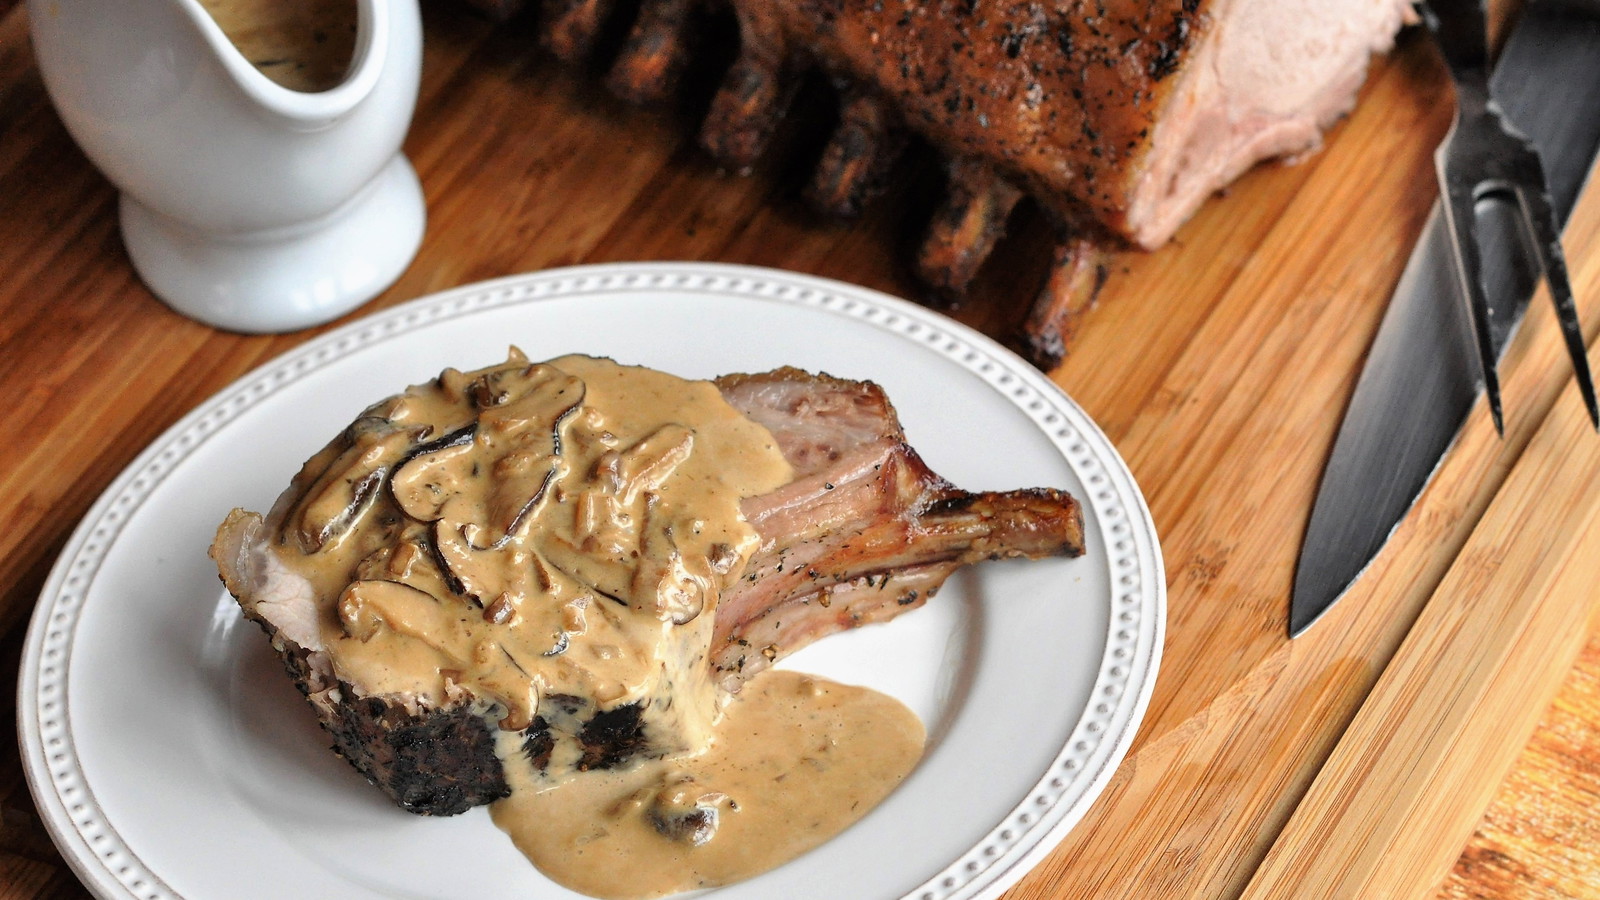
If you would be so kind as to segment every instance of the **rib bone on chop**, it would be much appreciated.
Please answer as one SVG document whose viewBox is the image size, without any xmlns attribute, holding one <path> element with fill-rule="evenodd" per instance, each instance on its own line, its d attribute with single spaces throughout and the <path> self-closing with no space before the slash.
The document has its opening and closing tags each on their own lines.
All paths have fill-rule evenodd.
<svg viewBox="0 0 1600 900">
<path fill-rule="evenodd" d="M 708 12 L 735 15 L 741 44 L 701 127 L 700 142 L 721 164 L 745 171 L 762 156 L 804 73 L 819 68 L 838 90 L 840 118 L 806 189 L 811 202 L 828 213 L 852 215 L 881 187 L 910 130 L 929 140 L 944 157 L 949 187 L 927 230 L 917 263 L 920 276 L 946 299 L 962 296 L 997 242 L 1017 201 L 1029 194 L 1047 211 L 1059 234 L 1049 275 L 1027 318 L 1026 343 L 1036 362 L 1048 368 L 1060 360 L 1074 314 L 1090 303 L 1107 275 L 1110 252 L 1122 247 L 1157 248 L 1213 193 L 1262 160 L 1305 153 L 1319 146 L 1322 130 L 1352 107 L 1372 53 L 1387 51 L 1401 25 L 1414 19 L 1408 0 L 644 0 L 610 71 L 611 89 L 637 103 L 670 96 Z M 547 46 L 563 60 L 583 59 L 623 6 L 612 0 L 541 0 L 542 33 Z M 526 0 L 467 0 L 501 17 L 517 11 Z"/>
<path fill-rule="evenodd" d="M 710 662 L 719 688 L 731 692 L 773 662 L 822 637 L 868 623 L 886 621 L 927 601 L 957 567 L 985 559 L 1081 555 L 1083 549 L 1082 509 L 1070 495 L 1050 488 L 979 494 L 961 491 L 933 473 L 906 442 L 896 414 L 880 386 L 785 368 L 764 374 L 725 376 L 716 382 L 730 406 L 769 429 L 796 475 L 787 486 L 744 500 L 741 511 L 761 536 L 761 547 L 735 589 L 724 593 L 716 610 Z M 366 695 L 359 686 L 335 680 L 327 659 L 292 638 L 306 631 L 295 619 L 315 613 L 299 604 L 258 602 L 253 589 L 265 576 L 249 548 L 261 539 L 259 519 L 225 524 L 213 551 L 229 589 L 272 639 L 295 683 L 308 698 L 341 755 L 404 808 L 418 814 L 451 815 L 509 794 L 484 714 L 465 701 L 440 708 L 419 707 L 410 697 Z M 582 697 L 541 697 L 538 716 L 523 734 L 523 749 L 537 764 L 553 745 L 552 727 L 575 736 L 582 748 L 581 768 L 606 768 L 669 750 L 651 745 L 651 710 L 638 703 L 603 709 Z M 357 438 L 347 431 L 323 456 L 330 459 Z M 303 489 L 321 473 L 304 471 L 295 483 Z"/>
</svg>

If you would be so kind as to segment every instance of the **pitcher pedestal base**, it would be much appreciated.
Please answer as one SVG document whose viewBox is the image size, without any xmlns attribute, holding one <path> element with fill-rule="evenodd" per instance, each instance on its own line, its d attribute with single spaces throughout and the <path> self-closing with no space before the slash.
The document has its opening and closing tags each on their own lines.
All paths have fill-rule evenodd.
<svg viewBox="0 0 1600 900">
<path fill-rule="evenodd" d="M 137 272 L 154 293 L 177 312 L 218 328 L 249 333 L 270 333 L 296 330 L 328 322 L 363 304 L 392 284 L 410 263 L 421 241 L 426 217 L 422 193 L 414 171 L 404 157 L 398 154 L 355 198 L 321 220 L 285 229 L 242 235 L 215 235 L 204 233 L 152 211 L 125 193 L 120 200 L 122 238 Z"/>
</svg>

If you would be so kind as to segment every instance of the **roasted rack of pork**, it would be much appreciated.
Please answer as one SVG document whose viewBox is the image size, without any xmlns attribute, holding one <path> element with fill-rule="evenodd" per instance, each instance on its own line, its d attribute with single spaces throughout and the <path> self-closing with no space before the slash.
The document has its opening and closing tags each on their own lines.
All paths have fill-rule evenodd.
<svg viewBox="0 0 1600 900">
<path fill-rule="evenodd" d="M 588 59 L 604 29 L 625 27 L 628 35 L 608 68 L 610 89 L 632 102 L 658 102 L 672 95 L 710 15 L 736 16 L 739 46 L 702 123 L 699 143 L 722 165 L 746 171 L 762 156 L 806 72 L 821 70 L 837 90 L 841 114 L 804 192 L 812 205 L 831 214 L 854 215 L 883 185 L 912 132 L 940 151 L 949 179 L 916 258 L 916 270 L 937 298 L 952 302 L 964 296 L 1021 198 L 1031 195 L 1054 225 L 1054 259 L 1025 323 L 1025 349 L 1046 369 L 1060 361 L 1076 315 L 1092 302 L 1108 275 L 1111 254 L 1126 248 L 1157 249 L 1213 193 L 1262 160 L 1315 150 L 1324 128 L 1351 108 L 1373 52 L 1383 52 L 1413 14 L 1409 0 L 641 0 L 467 0 L 501 18 L 537 1 L 543 43 L 563 60 Z"/>
</svg>

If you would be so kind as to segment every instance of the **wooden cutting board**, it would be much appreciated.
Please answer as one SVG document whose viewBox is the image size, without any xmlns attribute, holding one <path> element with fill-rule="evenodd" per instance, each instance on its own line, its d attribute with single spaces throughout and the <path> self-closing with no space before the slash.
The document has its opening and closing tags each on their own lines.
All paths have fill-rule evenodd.
<svg viewBox="0 0 1600 900">
<path fill-rule="evenodd" d="M 1086 819 L 1010 898 L 1336 896 L 1420 897 L 1599 897 L 1600 640 L 1584 643 L 1595 596 L 1600 470 L 1582 427 L 1547 302 L 1538 298 L 1505 363 L 1509 434 L 1499 442 L 1481 408 L 1421 502 L 1356 589 L 1303 639 L 1286 641 L 1284 621 L 1295 556 L 1321 467 L 1376 323 L 1434 196 L 1430 155 L 1450 119 L 1450 91 L 1421 35 L 1407 34 L 1395 54 L 1376 63 L 1356 111 L 1330 134 L 1326 149 L 1296 165 L 1262 167 L 1205 207 L 1164 251 L 1120 257 L 1098 305 L 1081 320 L 1070 357 L 1051 375 L 1101 423 L 1143 485 L 1163 541 L 1170 595 L 1168 640 L 1157 690 L 1130 755 Z M 535 18 L 495 26 L 446 4 L 428 4 L 424 83 L 407 149 L 426 191 L 431 224 L 418 258 L 400 282 L 361 313 L 479 279 L 572 263 L 638 259 L 701 259 L 780 266 L 916 297 L 906 255 L 935 200 L 941 177 L 925 154 L 901 169 L 886 198 L 855 223 L 819 221 L 796 201 L 807 152 L 830 114 L 823 86 L 808 85 L 775 153 L 749 177 L 716 172 L 691 141 L 704 90 L 666 109 L 637 110 L 606 96 L 594 71 L 562 69 L 538 49 Z M 25 12 L 0 0 L 0 389 L 0 608 L 0 644 L 14 661 L 30 609 L 57 550 L 91 501 L 147 442 L 225 383 L 322 330 L 272 338 L 223 334 L 172 315 L 133 276 L 117 237 L 114 192 L 77 151 L 51 110 L 27 45 Z M 81 896 L 81 888 L 47 841 L 11 750 L 0 756 L 0 898 Z M 1004 338 L 1044 271 L 1048 239 L 1038 215 L 1024 208 L 959 318 Z M 1589 192 L 1566 240 L 1590 340 L 1600 328 L 1600 194 Z"/>
</svg>

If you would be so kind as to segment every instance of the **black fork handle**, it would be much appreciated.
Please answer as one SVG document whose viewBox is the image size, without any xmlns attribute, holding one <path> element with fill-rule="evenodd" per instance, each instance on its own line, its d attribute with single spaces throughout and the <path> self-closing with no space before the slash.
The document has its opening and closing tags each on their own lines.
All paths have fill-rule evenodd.
<svg viewBox="0 0 1600 900">
<path fill-rule="evenodd" d="M 1422 18 L 1434 36 L 1460 93 L 1462 107 L 1466 108 L 1473 99 L 1487 102 L 1490 67 L 1485 0 L 1426 0 L 1419 5 Z"/>
</svg>

